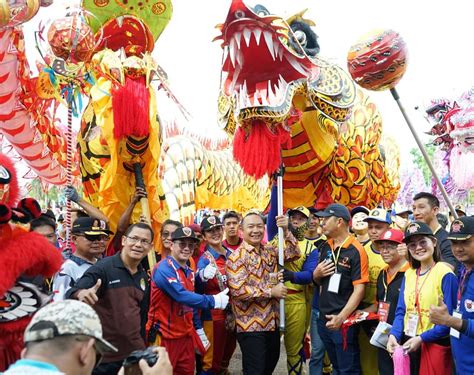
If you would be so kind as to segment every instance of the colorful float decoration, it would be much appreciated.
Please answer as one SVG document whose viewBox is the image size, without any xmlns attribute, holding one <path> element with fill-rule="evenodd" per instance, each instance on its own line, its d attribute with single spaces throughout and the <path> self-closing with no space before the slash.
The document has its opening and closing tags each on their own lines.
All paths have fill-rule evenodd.
<svg viewBox="0 0 474 375">
<path fill-rule="evenodd" d="M 453 183 L 458 189 L 468 190 L 474 188 L 474 174 L 470 168 L 465 167 L 474 163 L 474 86 L 455 100 L 441 99 L 432 100 L 430 104 L 426 109 L 426 117 L 430 124 L 431 128 L 428 133 L 434 137 L 432 143 L 437 146 L 440 152 L 444 152 L 444 157 L 448 170 L 449 178 L 452 178 Z"/>
<path fill-rule="evenodd" d="M 286 20 L 271 13 L 261 5 L 251 9 L 240 0 L 233 0 L 224 24 L 218 25 L 221 35 L 215 39 L 221 41 L 224 52 L 219 103 L 220 126 L 233 138 L 233 155 L 246 174 L 258 178 L 275 172 L 283 163 L 284 167 L 283 183 L 285 208 L 302 205 L 323 207 L 334 201 L 350 206 L 362 205 L 373 207 L 381 203 L 388 205 L 395 200 L 399 186 L 397 172 L 389 173 L 380 149 L 382 130 L 382 119 L 375 105 L 363 90 L 357 89 L 350 77 L 339 67 L 320 58 L 317 36 L 312 30 L 313 22 L 305 18 L 302 12 Z M 386 161 L 398 156 L 398 150 L 395 154 L 386 155 Z"/>
</svg>

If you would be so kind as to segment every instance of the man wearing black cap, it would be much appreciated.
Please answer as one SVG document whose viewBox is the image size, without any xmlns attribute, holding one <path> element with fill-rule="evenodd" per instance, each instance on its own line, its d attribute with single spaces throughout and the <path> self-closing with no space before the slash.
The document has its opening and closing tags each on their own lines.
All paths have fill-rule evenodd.
<svg viewBox="0 0 474 375">
<path fill-rule="evenodd" d="M 428 225 L 431 229 L 438 242 L 438 245 L 441 251 L 441 256 L 442 260 L 450 265 L 452 269 L 457 269 L 458 264 L 452 252 L 451 243 L 448 238 L 448 233 L 440 224 L 437 217 L 439 210 L 440 203 L 437 197 L 430 193 L 425 192 L 421 192 L 415 195 L 413 205 L 413 213 L 416 221 L 420 221 Z"/>
<path fill-rule="evenodd" d="M 76 250 L 63 264 L 60 270 L 54 278 L 52 288 L 54 301 L 59 301 L 64 299 L 66 293 L 82 276 L 89 267 L 96 263 L 105 250 L 105 245 L 109 237 L 110 232 L 106 223 L 101 220 L 88 217 L 84 218 L 79 218 L 74 221 L 72 229 L 72 240 L 76 248 Z"/>
<path fill-rule="evenodd" d="M 104 330 L 104 337 L 119 349 L 117 353 L 104 355 L 103 363 L 93 371 L 95 375 L 105 374 L 110 375 L 116 374 L 121 366 L 123 360 L 134 350 L 141 350 L 145 348 L 145 327 L 149 298 L 149 286 L 147 273 L 140 264 L 152 247 L 154 235 L 152 228 L 146 223 L 136 223 L 129 227 L 122 238 L 122 250 L 113 256 L 107 257 L 90 266 L 84 274 L 66 294 L 66 298 L 76 299 L 92 306 L 100 317 Z"/>
<path fill-rule="evenodd" d="M 453 253 L 457 260 L 462 263 L 458 273 L 459 284 L 458 288 L 456 309 L 452 316 L 449 314 L 448 309 L 444 302 L 440 301 L 439 306 L 431 306 L 430 313 L 430 319 L 432 323 L 447 326 L 451 328 L 450 337 L 451 344 L 456 370 L 458 374 L 470 374 L 474 373 L 474 277 L 472 277 L 472 272 L 474 265 L 474 217 L 468 217 L 464 216 L 457 219 L 452 222 L 451 229 L 448 238 L 451 240 Z"/>
<path fill-rule="evenodd" d="M 187 227 L 176 228 L 171 237 L 172 243 L 171 254 L 156 265 L 152 273 L 151 294 L 151 301 L 147 324 L 148 342 L 166 347 L 168 351 L 175 374 L 193 374 L 195 370 L 195 349 L 199 349 L 203 355 L 205 350 L 193 324 L 193 315 L 194 309 L 219 309 L 224 310 L 227 306 L 229 300 L 227 288 L 221 292 L 211 296 L 194 293 L 194 282 L 195 278 L 193 270 L 188 266 L 188 261 L 199 243 L 199 239 L 191 228 Z"/>
<path fill-rule="evenodd" d="M 331 204 L 324 211 L 320 211 L 317 215 L 323 218 L 322 229 L 328 240 L 320 249 L 319 264 L 313 274 L 314 281 L 320 285 L 319 307 L 321 315 L 318 324 L 318 330 L 332 363 L 335 372 L 343 374 L 348 373 L 361 374 L 360 359 L 360 353 L 358 341 L 358 326 L 350 326 L 347 332 L 347 348 L 343 351 L 341 325 L 359 306 L 364 296 L 365 285 L 368 281 L 368 262 L 366 253 L 362 246 L 349 231 L 350 214 L 347 208 L 340 204 Z"/>
</svg>

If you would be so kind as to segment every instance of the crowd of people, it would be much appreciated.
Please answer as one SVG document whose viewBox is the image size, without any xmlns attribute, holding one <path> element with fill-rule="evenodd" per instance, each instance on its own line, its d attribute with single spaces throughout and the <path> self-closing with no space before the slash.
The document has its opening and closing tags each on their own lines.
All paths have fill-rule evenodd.
<svg viewBox="0 0 474 375">
<path fill-rule="evenodd" d="M 348 207 L 335 203 L 321 210 L 301 206 L 290 209 L 283 215 L 278 215 L 274 190 L 268 215 L 253 210 L 243 213 L 233 211 L 202 213 L 191 226 L 169 219 L 162 224 L 160 233 L 155 233 L 146 220 L 130 223 L 133 208 L 146 193 L 138 187 L 114 234 L 109 228 L 107 217 L 79 197 L 72 187 L 65 192 L 80 208 L 74 211 L 70 247 L 65 247 L 55 216 L 50 210 L 31 223 L 30 230 L 38 232 L 63 251 L 65 262 L 52 280 L 36 280 L 51 296 L 52 302 L 39 310 L 25 331 L 23 357 L 4 374 L 101 374 L 134 373 L 126 366 L 133 358 L 143 374 L 228 374 L 230 361 L 238 345 L 241 351 L 243 373 L 247 375 L 272 374 L 280 358 L 280 343 L 283 334 L 288 374 L 303 374 L 308 362 L 310 375 L 333 374 L 392 374 L 409 365 L 411 374 L 474 374 L 474 280 L 470 277 L 474 262 L 474 217 L 466 215 L 464 207 L 456 206 L 458 218 L 452 217 L 447 229 L 439 221 L 440 202 L 433 194 L 422 192 L 415 196 L 411 207 L 388 211 L 383 208 Z M 159 360 L 151 363 L 139 358 L 148 346 Z M 279 265 L 279 242 L 283 244 L 284 267 Z M 150 252 L 157 265 L 149 267 Z"/>
</svg>

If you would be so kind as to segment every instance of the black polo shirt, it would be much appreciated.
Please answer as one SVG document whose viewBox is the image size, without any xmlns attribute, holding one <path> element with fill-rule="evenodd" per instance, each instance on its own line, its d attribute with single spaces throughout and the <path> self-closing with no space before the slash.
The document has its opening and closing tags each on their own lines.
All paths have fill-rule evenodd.
<svg viewBox="0 0 474 375">
<path fill-rule="evenodd" d="M 458 263 L 452 252 L 451 246 L 451 242 L 448 238 L 448 232 L 440 226 L 434 233 L 435 238 L 436 237 L 438 245 L 440 249 L 441 253 L 441 260 L 452 265 L 456 270 L 458 267 Z"/>
<path fill-rule="evenodd" d="M 367 254 L 361 244 L 351 235 L 345 242 L 344 247 L 341 248 L 338 260 L 337 271 L 341 274 L 341 278 L 338 293 L 329 292 L 328 290 L 330 277 L 326 277 L 321 279 L 319 303 L 319 307 L 322 317 L 331 314 L 338 314 L 345 306 L 354 291 L 354 285 L 367 283 L 369 279 Z M 338 248 L 333 249 L 333 240 L 331 239 L 323 243 L 319 249 L 320 253 L 319 262 L 323 262 L 326 258 L 333 261 L 332 253 L 337 256 Z"/>
<path fill-rule="evenodd" d="M 140 350 L 145 348 L 145 329 L 149 300 L 149 284 L 147 274 L 140 265 L 134 276 L 125 266 L 119 254 L 104 258 L 89 268 L 70 290 L 66 294 L 66 298 L 70 298 L 78 291 L 82 289 L 88 289 L 94 286 L 99 278 L 101 281 L 101 286 L 97 292 L 98 301 L 93 307 L 99 316 L 102 324 L 104 338 L 118 348 L 118 353 L 106 353 L 104 357 L 104 363 L 124 360 L 133 350 Z"/>
<path fill-rule="evenodd" d="M 398 302 L 400 289 L 406 271 L 409 267 L 409 263 L 405 263 L 405 264 L 397 273 L 394 277 L 389 280 L 387 278 L 387 268 L 383 269 L 379 274 L 377 281 L 376 290 L 376 302 L 382 301 L 390 303 L 389 311 L 387 319 L 387 323 L 392 324 L 395 316 L 395 313 Z"/>
</svg>

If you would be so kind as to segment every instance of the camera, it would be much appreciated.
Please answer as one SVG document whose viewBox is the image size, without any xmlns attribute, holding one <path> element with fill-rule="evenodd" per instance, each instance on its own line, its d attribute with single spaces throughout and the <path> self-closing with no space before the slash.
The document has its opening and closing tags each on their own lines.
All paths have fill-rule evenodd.
<svg viewBox="0 0 474 375">
<path fill-rule="evenodd" d="M 138 364 L 141 359 L 144 359 L 150 367 L 154 366 L 158 360 L 158 354 L 154 351 L 154 347 L 149 347 L 145 349 L 133 351 L 123 362 L 123 366 L 125 370 L 125 375 L 138 375 L 142 374 Z"/>
</svg>

